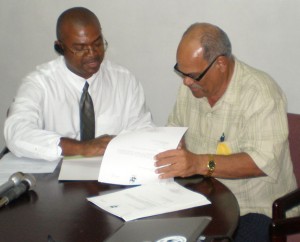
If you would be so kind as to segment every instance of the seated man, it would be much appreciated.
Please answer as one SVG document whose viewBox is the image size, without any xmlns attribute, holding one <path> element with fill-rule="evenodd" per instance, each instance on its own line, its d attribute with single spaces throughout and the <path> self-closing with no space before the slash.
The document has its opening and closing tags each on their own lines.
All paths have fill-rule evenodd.
<svg viewBox="0 0 300 242">
<path fill-rule="evenodd" d="M 236 232 L 235 241 L 268 241 L 268 229 L 270 222 L 272 203 L 278 197 L 296 188 L 296 183 L 290 156 L 288 140 L 288 130 L 286 110 L 286 99 L 282 91 L 269 75 L 251 67 L 240 61 L 231 54 L 231 44 L 225 32 L 216 26 L 205 23 L 195 23 L 185 32 L 179 44 L 177 51 L 177 63 L 174 68 L 183 79 L 183 84 L 180 88 L 175 106 L 168 120 L 169 126 L 185 126 L 189 128 L 180 148 L 160 153 L 156 157 L 157 172 L 161 178 L 179 177 L 186 177 L 196 174 L 215 177 L 231 189 L 239 203 L 241 216 L 239 226 Z"/>
<path fill-rule="evenodd" d="M 6 143 L 10 151 L 19 157 L 40 158 L 47 160 L 54 160 L 67 155 L 75 155 L 92 156 L 103 155 L 106 147 L 110 140 L 121 131 L 125 129 L 133 129 L 152 126 L 151 114 L 146 107 L 144 93 L 141 85 L 128 70 L 107 60 L 104 60 L 106 42 L 103 36 L 98 18 L 90 10 L 80 7 L 65 10 L 59 17 L 56 25 L 57 37 L 55 44 L 55 49 L 61 56 L 54 60 L 37 67 L 37 70 L 29 74 L 23 81 L 9 110 L 9 114 L 4 126 L 4 132 Z"/>
</svg>

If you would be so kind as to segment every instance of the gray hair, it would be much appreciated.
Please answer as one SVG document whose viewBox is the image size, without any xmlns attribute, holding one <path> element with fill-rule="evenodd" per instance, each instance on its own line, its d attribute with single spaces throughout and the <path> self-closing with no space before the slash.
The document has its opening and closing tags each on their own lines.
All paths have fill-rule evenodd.
<svg viewBox="0 0 300 242">
<path fill-rule="evenodd" d="M 231 43 L 226 33 L 220 28 L 216 26 L 206 23 L 194 23 L 184 32 L 183 37 L 188 35 L 192 35 L 199 39 L 200 43 L 204 50 L 203 53 L 203 57 L 206 61 L 210 62 L 217 56 L 222 55 L 226 56 L 231 57 L 232 53 Z"/>
</svg>

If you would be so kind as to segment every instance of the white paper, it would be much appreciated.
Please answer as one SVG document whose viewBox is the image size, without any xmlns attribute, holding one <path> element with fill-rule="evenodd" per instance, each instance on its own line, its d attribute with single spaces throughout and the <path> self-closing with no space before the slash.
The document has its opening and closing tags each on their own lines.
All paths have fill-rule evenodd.
<svg viewBox="0 0 300 242">
<path fill-rule="evenodd" d="M 105 152 L 100 170 L 98 181 L 108 183 L 126 185 L 137 185 L 151 183 L 155 183 L 168 182 L 168 180 L 160 180 L 155 172 L 154 160 L 154 156 L 163 151 L 172 149 L 176 149 L 182 137 L 188 128 L 185 127 L 155 127 L 138 130 L 122 132 L 110 142 Z"/>
<path fill-rule="evenodd" d="M 126 221 L 134 220 L 140 218 L 190 208 L 210 204 L 210 202 L 206 197 L 199 193 L 191 191 L 174 182 L 162 185 L 158 184 L 151 184 L 139 186 L 119 191 L 104 195 L 88 198 L 87 199 L 94 204 L 110 213 L 122 218 Z"/>
<path fill-rule="evenodd" d="M 75 156 L 71 157 L 64 157 L 59 175 L 58 180 L 95 180 L 97 181 L 99 175 L 99 171 L 102 159 L 102 156 L 94 157 L 86 157 Z"/>
<path fill-rule="evenodd" d="M 8 178 L 14 173 L 19 171 L 25 173 L 53 173 L 56 167 L 60 160 L 61 159 L 54 161 L 48 161 L 40 159 L 33 159 L 21 157 L 21 158 L 17 157 L 13 154 L 10 152 L 6 154 L 0 160 L 0 184 L 7 182 Z"/>
</svg>

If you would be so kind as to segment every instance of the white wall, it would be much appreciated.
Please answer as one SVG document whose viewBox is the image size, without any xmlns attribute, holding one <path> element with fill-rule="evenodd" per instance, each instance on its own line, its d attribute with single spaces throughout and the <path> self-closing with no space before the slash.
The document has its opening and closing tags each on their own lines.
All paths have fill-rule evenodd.
<svg viewBox="0 0 300 242">
<path fill-rule="evenodd" d="M 56 56 L 53 47 L 56 20 L 60 13 L 69 7 L 78 6 L 84 6 L 92 10 L 98 16 L 102 26 L 104 34 L 109 43 L 107 57 L 129 68 L 143 84 L 148 104 L 152 111 L 155 122 L 159 125 L 164 125 L 174 102 L 180 80 L 173 70 L 177 45 L 184 30 L 191 24 L 195 22 L 210 22 L 218 25 L 226 31 L 232 42 L 234 54 L 240 59 L 269 73 L 279 84 L 285 92 L 288 98 L 289 104 L 288 111 L 300 114 L 300 98 L 298 94 L 300 90 L 300 82 L 298 78 L 300 74 L 300 27 L 300 0 L 294 0 L 162 0 L 71 0 L 0 0 L 0 64 L 1 84 L 0 95 L 1 99 L 0 112 L 0 147 L 4 146 L 3 131 L 3 125 L 7 109 L 13 98 L 23 76 L 34 69 L 36 65 L 52 59 Z"/>
</svg>

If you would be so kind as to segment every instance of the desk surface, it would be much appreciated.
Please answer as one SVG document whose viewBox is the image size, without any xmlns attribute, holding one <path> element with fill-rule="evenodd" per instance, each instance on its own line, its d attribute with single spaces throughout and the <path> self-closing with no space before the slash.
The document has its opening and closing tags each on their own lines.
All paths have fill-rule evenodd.
<svg viewBox="0 0 300 242">
<path fill-rule="evenodd" d="M 93 181 L 58 182 L 59 168 L 52 174 L 36 174 L 37 184 L 33 191 L 28 192 L 16 200 L 4 207 L 0 208 L 0 240 L 3 242 L 18 242 L 22 241 L 27 242 L 47 242 L 48 235 L 51 235 L 56 242 L 87 242 L 102 241 L 115 232 L 124 222 L 122 219 L 110 214 L 87 201 L 85 198 L 102 194 L 106 191 L 123 188 L 123 186 L 104 184 Z M 154 216 L 153 218 L 187 217 L 198 216 L 211 216 L 213 219 L 204 232 L 205 235 L 232 235 L 237 226 L 239 215 L 239 208 L 236 199 L 229 189 L 215 179 L 205 179 L 201 182 L 199 178 L 194 178 L 190 179 L 178 179 L 179 182 L 183 184 L 188 188 L 203 193 L 213 204 L 170 213 Z"/>
</svg>

